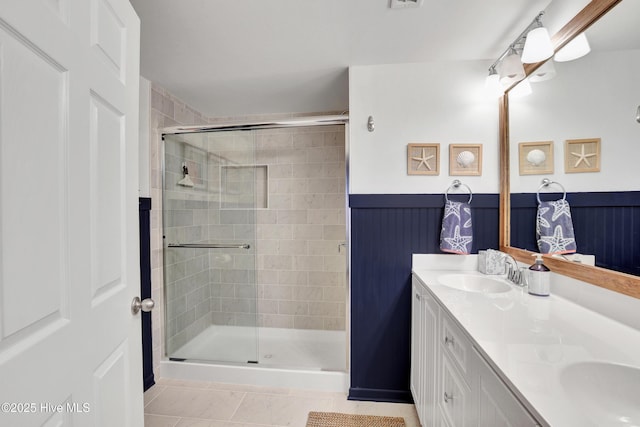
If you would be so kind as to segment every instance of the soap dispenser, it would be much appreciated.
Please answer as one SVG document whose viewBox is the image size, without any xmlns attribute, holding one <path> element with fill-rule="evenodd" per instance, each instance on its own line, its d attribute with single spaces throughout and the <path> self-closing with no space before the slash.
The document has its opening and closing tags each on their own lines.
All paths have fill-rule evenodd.
<svg viewBox="0 0 640 427">
<path fill-rule="evenodd" d="M 550 281 L 551 271 L 543 263 L 542 254 L 531 254 L 537 258 L 536 259 L 534 264 L 530 266 L 527 272 L 527 276 L 528 293 L 537 296 L 550 296 Z"/>
</svg>

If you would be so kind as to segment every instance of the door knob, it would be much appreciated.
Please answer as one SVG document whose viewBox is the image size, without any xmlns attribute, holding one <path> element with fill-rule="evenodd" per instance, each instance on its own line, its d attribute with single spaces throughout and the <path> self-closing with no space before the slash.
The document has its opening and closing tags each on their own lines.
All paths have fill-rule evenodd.
<svg viewBox="0 0 640 427">
<path fill-rule="evenodd" d="M 150 312 L 154 308 L 155 304 L 154 300 L 150 298 L 147 298 L 143 300 L 136 296 L 133 300 L 131 306 L 131 310 L 134 315 L 141 311 L 146 312 Z"/>
</svg>

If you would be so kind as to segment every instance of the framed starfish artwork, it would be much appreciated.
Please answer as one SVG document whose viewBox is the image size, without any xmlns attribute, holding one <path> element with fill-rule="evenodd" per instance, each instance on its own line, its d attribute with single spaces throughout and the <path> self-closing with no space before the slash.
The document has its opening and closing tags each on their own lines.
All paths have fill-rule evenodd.
<svg viewBox="0 0 640 427">
<path fill-rule="evenodd" d="M 565 173 L 600 172 L 601 148 L 601 138 L 593 138 L 589 139 L 565 140 Z"/>
<path fill-rule="evenodd" d="M 409 143 L 407 147 L 407 167 L 408 175 L 439 175 L 440 153 L 440 143 Z"/>
</svg>

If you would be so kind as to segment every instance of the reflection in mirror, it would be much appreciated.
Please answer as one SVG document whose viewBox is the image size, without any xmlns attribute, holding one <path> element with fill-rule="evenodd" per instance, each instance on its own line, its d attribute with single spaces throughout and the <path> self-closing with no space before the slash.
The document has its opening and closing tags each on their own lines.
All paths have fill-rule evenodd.
<svg viewBox="0 0 640 427">
<path fill-rule="evenodd" d="M 531 83 L 532 91 L 530 95 L 518 98 L 509 96 L 511 219 L 511 246 L 539 252 L 536 236 L 536 193 L 544 177 L 564 185 L 571 211 L 578 253 L 596 256 L 594 265 L 640 276 L 640 133 L 640 124 L 635 120 L 640 98 L 640 1 L 624 0 L 585 32 L 591 47 L 590 53 L 574 61 L 554 62 L 555 74 L 551 79 Z M 556 200 L 562 196 L 557 187 L 549 186 L 553 194 L 543 194 L 547 189 L 541 189 L 541 200 Z M 551 150 L 543 150 L 551 140 Z"/>
</svg>

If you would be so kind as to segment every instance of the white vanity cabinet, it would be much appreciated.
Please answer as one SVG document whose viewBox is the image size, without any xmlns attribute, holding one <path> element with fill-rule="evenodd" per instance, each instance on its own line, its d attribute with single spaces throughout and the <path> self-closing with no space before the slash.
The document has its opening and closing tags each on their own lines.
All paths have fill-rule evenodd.
<svg viewBox="0 0 640 427">
<path fill-rule="evenodd" d="M 410 387 L 414 399 L 416 410 L 423 425 L 435 425 L 436 404 L 435 400 L 436 386 L 436 360 L 437 350 L 434 344 L 437 339 L 438 304 L 420 281 L 414 278 L 412 290 L 412 358 L 410 381 Z"/>
<path fill-rule="evenodd" d="M 477 366 L 477 386 L 478 426 L 485 427 L 509 427 L 532 426 L 540 426 L 537 422 L 521 404 L 480 355 L 476 353 L 475 357 Z"/>
<path fill-rule="evenodd" d="M 425 285 L 415 277 L 412 277 L 412 360 L 410 385 L 420 422 L 423 427 L 533 427 L 539 425 L 476 350 L 467 335 L 441 306 Z"/>
</svg>

